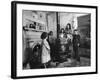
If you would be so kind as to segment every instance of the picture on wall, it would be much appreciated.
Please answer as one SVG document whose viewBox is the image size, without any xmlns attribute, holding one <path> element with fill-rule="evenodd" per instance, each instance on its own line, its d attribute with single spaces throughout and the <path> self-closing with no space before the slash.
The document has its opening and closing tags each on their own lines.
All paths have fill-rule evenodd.
<svg viewBox="0 0 100 80">
<path fill-rule="evenodd" d="M 11 67 L 12 67 L 11 73 L 11 77 L 15 79 L 20 78 L 31 78 L 40 77 L 57 76 L 61 76 L 85 74 L 97 73 L 97 22 L 97 6 L 79 5 L 60 4 L 48 3 L 27 2 L 15 1 L 14 2 L 13 0 L 11 10 L 12 8 L 12 59 L 12 63 Z"/>
</svg>

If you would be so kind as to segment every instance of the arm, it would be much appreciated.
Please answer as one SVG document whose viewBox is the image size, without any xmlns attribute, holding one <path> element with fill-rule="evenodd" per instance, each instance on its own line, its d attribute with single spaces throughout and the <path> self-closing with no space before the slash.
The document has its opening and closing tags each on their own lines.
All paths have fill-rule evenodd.
<svg viewBox="0 0 100 80">
<path fill-rule="evenodd" d="M 80 44 L 80 35 L 78 35 L 78 47 Z"/>
<path fill-rule="evenodd" d="M 44 44 L 47 49 L 50 50 L 50 47 L 47 41 L 44 41 Z"/>
</svg>

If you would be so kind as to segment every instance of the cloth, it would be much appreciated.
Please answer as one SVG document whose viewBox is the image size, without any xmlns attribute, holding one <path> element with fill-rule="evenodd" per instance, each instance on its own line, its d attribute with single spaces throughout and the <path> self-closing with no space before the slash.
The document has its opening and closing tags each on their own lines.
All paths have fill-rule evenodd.
<svg viewBox="0 0 100 80">
<path fill-rule="evenodd" d="M 77 44 L 80 44 L 80 35 L 73 35 L 73 46 L 78 47 L 79 45 Z"/>
<path fill-rule="evenodd" d="M 50 61 L 51 60 L 50 53 L 50 47 L 47 41 L 44 39 L 42 42 L 42 53 L 41 57 L 42 63 L 46 63 Z"/>
<path fill-rule="evenodd" d="M 74 52 L 74 58 L 78 61 L 80 61 L 80 57 L 78 51 L 79 53 L 79 48 L 77 47 L 75 47 L 73 48 Z"/>
<path fill-rule="evenodd" d="M 79 53 L 78 49 L 79 50 L 80 39 L 80 35 L 73 35 L 73 46 L 74 54 L 74 58 L 78 61 L 80 61 L 80 57 L 78 51 Z"/>
</svg>

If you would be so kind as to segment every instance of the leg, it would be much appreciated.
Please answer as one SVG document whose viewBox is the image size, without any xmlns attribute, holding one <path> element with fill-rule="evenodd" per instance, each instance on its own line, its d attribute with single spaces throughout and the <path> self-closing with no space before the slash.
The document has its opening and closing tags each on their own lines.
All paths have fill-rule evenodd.
<svg viewBox="0 0 100 80">
<path fill-rule="evenodd" d="M 73 58 L 76 59 L 76 48 L 77 47 L 73 46 L 73 50 L 74 54 L 73 52 Z"/>
<path fill-rule="evenodd" d="M 77 46 L 76 51 L 76 60 L 80 62 L 80 58 L 79 54 L 78 50 L 79 51 Z"/>
<path fill-rule="evenodd" d="M 44 63 L 44 68 L 48 68 L 46 66 L 46 63 Z"/>
</svg>

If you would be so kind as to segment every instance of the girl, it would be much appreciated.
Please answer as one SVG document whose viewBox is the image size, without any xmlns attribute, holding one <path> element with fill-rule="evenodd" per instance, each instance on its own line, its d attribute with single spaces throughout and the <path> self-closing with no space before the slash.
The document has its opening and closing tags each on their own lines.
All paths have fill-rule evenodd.
<svg viewBox="0 0 100 80">
<path fill-rule="evenodd" d="M 47 68 L 48 63 L 51 59 L 50 54 L 50 47 L 47 41 L 48 35 L 46 32 L 44 32 L 41 34 L 42 44 L 42 51 L 41 58 L 42 62 L 41 60 L 42 64 L 44 64 L 44 67 Z"/>
</svg>

